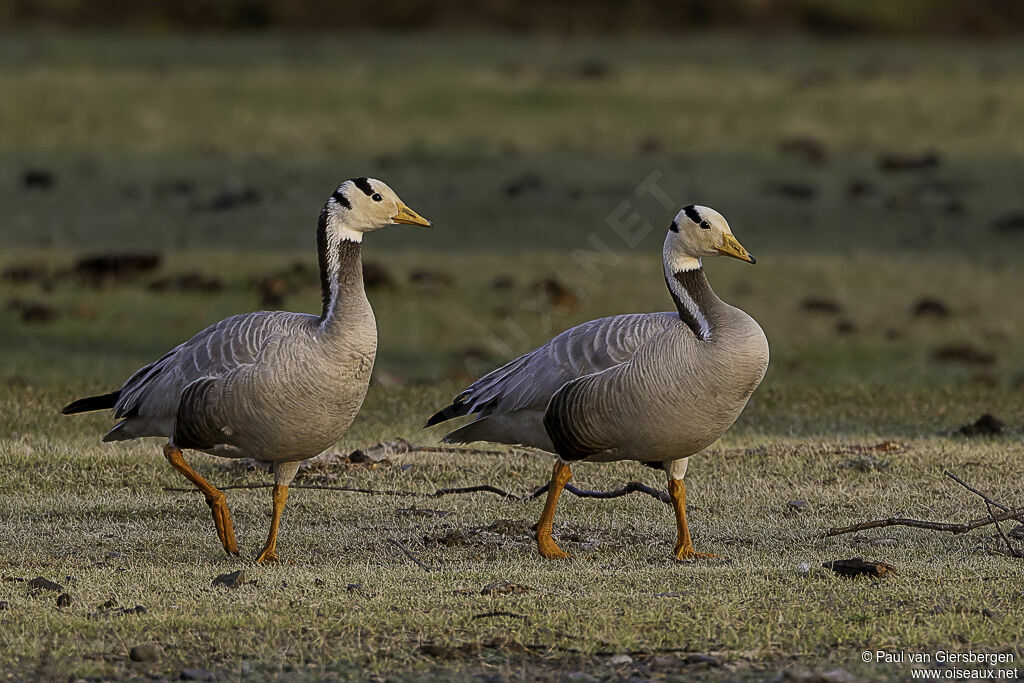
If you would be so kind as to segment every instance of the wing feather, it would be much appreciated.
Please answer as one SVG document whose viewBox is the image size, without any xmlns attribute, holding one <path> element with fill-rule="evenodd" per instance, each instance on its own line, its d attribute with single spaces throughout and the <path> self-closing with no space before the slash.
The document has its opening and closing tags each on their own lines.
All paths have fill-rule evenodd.
<svg viewBox="0 0 1024 683">
<path fill-rule="evenodd" d="M 270 340 L 291 331 L 314 317 L 304 314 L 262 311 L 227 318 L 205 329 L 170 351 L 157 361 L 139 369 L 122 387 L 120 397 L 114 408 L 116 418 L 174 418 L 184 389 L 199 379 L 222 377 L 236 368 L 254 362 Z"/>
<path fill-rule="evenodd" d="M 642 344 L 659 333 L 679 324 L 679 316 L 669 313 L 619 315 L 590 321 L 563 332 L 544 345 L 514 360 L 482 377 L 457 396 L 453 403 L 430 418 L 428 426 L 462 415 L 477 414 L 484 418 L 494 414 L 505 414 L 520 410 L 544 410 L 550 400 L 561 387 L 576 379 L 597 373 L 627 362 Z"/>
</svg>

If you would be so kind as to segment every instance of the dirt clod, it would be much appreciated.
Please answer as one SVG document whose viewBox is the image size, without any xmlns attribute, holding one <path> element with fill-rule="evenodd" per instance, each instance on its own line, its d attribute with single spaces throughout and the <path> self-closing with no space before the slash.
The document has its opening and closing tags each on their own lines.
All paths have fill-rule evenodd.
<svg viewBox="0 0 1024 683">
<path fill-rule="evenodd" d="M 425 292 L 434 292 L 444 289 L 451 288 L 455 283 L 454 277 L 448 273 L 440 271 L 424 269 L 417 269 L 409 273 L 409 283 L 419 290 Z"/>
<path fill-rule="evenodd" d="M 46 590 L 60 593 L 64 591 L 64 587 L 60 584 L 41 576 L 39 576 L 27 582 L 31 593 L 37 593 Z"/>
<path fill-rule="evenodd" d="M 541 176 L 535 173 L 526 173 L 507 182 L 503 188 L 503 193 L 508 197 L 512 198 L 519 197 L 528 193 L 537 193 L 542 192 L 547 188 Z"/>
<path fill-rule="evenodd" d="M 582 80 L 605 80 L 609 78 L 613 75 L 613 68 L 608 62 L 597 58 L 590 58 L 579 63 L 576 69 L 576 76 Z"/>
<path fill-rule="evenodd" d="M 933 316 L 940 318 L 948 318 L 950 314 L 949 308 L 943 300 L 926 298 L 917 301 L 914 306 L 912 313 L 913 317 Z"/>
<path fill-rule="evenodd" d="M 1020 233 L 1024 232 L 1024 212 L 1016 212 L 1002 215 L 995 220 L 992 225 L 993 229 L 997 232 L 1006 234 L 1015 233 Z"/>
<path fill-rule="evenodd" d="M 804 298 L 800 303 L 800 308 L 803 312 L 810 313 L 828 315 L 837 315 L 843 312 L 843 305 L 832 299 L 813 297 Z"/>
<path fill-rule="evenodd" d="M 25 301 L 18 299 L 12 299 L 7 302 L 7 308 L 18 313 L 20 319 L 27 324 L 42 324 L 52 322 L 57 319 L 58 315 L 56 310 L 52 307 L 43 303 Z"/>
<path fill-rule="evenodd" d="M 56 183 L 56 177 L 54 173 L 48 170 L 42 169 L 26 169 L 22 176 L 22 184 L 25 189 L 42 190 L 48 190 L 53 188 Z"/>
<path fill-rule="evenodd" d="M 571 311 L 578 307 L 580 302 L 578 297 L 556 278 L 550 277 L 535 281 L 531 286 L 532 291 L 554 308 L 563 311 Z"/>
<path fill-rule="evenodd" d="M 238 570 L 233 572 L 222 574 L 218 576 L 213 580 L 212 585 L 215 586 L 222 585 L 231 588 L 236 588 L 245 583 L 246 575 L 245 571 L 241 570 Z"/>
<path fill-rule="evenodd" d="M 957 435 L 970 437 L 977 436 L 995 436 L 1003 433 L 1005 426 L 1001 420 L 989 413 L 985 413 L 972 423 L 966 424 L 955 430 L 952 434 Z"/>
<path fill-rule="evenodd" d="M 131 648 L 129 652 L 129 657 L 132 661 L 139 662 L 145 662 L 150 663 L 157 662 L 161 653 L 161 648 L 156 643 L 142 643 Z"/>
<path fill-rule="evenodd" d="M 844 560 L 838 560 L 830 562 L 823 562 L 822 567 L 829 569 L 839 575 L 848 577 L 867 576 L 873 576 L 878 577 L 890 575 L 896 573 L 896 568 L 883 562 L 867 561 L 860 557 L 856 557 Z"/>
<path fill-rule="evenodd" d="M 245 206 L 258 205 L 262 200 L 262 194 L 256 189 L 236 181 L 232 181 L 225 184 L 206 205 L 199 208 L 215 212 L 231 210 Z"/>
<path fill-rule="evenodd" d="M 941 163 L 941 157 L 937 152 L 930 151 L 920 154 L 900 154 L 892 153 L 882 155 L 879 160 L 879 168 L 884 171 L 922 171 L 937 168 Z"/>
<path fill-rule="evenodd" d="M 981 350 L 969 344 L 963 344 L 961 345 L 951 345 L 945 346 L 935 349 L 932 355 L 933 360 L 941 362 L 958 363 L 966 365 L 985 366 L 995 363 L 996 359 L 995 354 Z"/>
<path fill-rule="evenodd" d="M 76 262 L 71 271 L 74 276 L 86 284 L 96 287 L 116 285 L 136 278 L 157 269 L 161 265 L 162 259 L 161 254 L 154 252 L 109 252 L 81 257 Z"/>
</svg>

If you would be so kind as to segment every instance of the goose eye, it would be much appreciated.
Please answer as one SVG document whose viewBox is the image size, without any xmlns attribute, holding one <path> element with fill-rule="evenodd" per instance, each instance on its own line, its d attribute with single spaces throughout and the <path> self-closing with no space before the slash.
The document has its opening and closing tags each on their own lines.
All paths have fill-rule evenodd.
<svg viewBox="0 0 1024 683">
<path fill-rule="evenodd" d="M 374 193 L 371 198 L 375 201 L 378 202 L 382 201 L 382 196 L 378 193 Z"/>
<path fill-rule="evenodd" d="M 705 220 L 701 220 L 699 224 L 699 228 L 706 230 L 710 230 L 711 226 L 709 222 Z"/>
</svg>

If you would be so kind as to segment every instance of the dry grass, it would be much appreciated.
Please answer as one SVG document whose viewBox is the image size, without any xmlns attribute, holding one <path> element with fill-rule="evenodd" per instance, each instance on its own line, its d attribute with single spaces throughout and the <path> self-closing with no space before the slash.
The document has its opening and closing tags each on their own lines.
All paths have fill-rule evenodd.
<svg viewBox="0 0 1024 683">
<path fill-rule="evenodd" d="M 244 558 L 224 558 L 201 497 L 162 490 L 184 484 L 162 460 L 157 443 L 98 445 L 107 416 L 59 417 L 55 409 L 80 390 L 105 388 L 172 340 L 167 336 L 253 305 L 242 271 L 227 277 L 234 284 L 219 296 L 154 295 L 140 283 L 94 294 L 59 286 L 50 297 L 66 315 L 46 328 L 9 322 L 0 463 L 8 476 L 0 509 L 3 575 L 24 578 L 42 575 L 63 584 L 73 603 L 58 608 L 56 592 L 32 596 L 24 583 L 0 582 L 3 657 L 12 672 L 123 677 L 134 672 L 173 675 L 190 666 L 226 675 L 310 677 L 364 673 L 561 676 L 578 670 L 611 677 L 636 672 L 748 677 L 784 669 L 846 668 L 864 676 L 906 675 L 906 670 L 857 664 L 862 649 L 1003 649 L 1020 654 L 1024 608 L 1018 592 L 1024 564 L 991 552 L 1001 546 L 992 528 L 957 537 L 907 529 L 887 529 L 823 541 L 823 529 L 892 514 L 961 521 L 984 514 L 980 501 L 941 476 L 947 467 L 1008 503 L 1019 503 L 1019 436 L 974 441 L 937 435 L 992 409 L 1007 419 L 1024 413 L 1020 390 L 971 382 L 974 371 L 930 361 L 928 349 L 973 330 L 1010 325 L 1002 312 L 971 308 L 971 301 L 1017 286 L 1015 274 L 985 275 L 964 264 L 943 273 L 949 282 L 976 282 L 949 321 L 913 319 L 907 309 L 923 289 L 884 298 L 897 281 L 930 282 L 933 264 L 877 261 L 874 280 L 859 279 L 855 265 L 792 258 L 767 268 L 715 263 L 712 278 L 721 293 L 759 316 L 776 350 L 771 374 L 735 428 L 690 467 L 690 512 L 698 545 L 724 559 L 679 565 L 670 558 L 674 531 L 668 507 L 643 495 L 604 501 L 563 499 L 555 533 L 575 558 L 562 564 L 539 560 L 528 532 L 541 506 L 477 494 L 442 497 L 379 497 L 295 489 L 286 512 L 281 547 L 287 564 L 256 568 L 251 560 L 267 532 L 269 490 L 228 492 Z M 468 339 L 482 346 L 503 320 L 480 315 L 506 298 L 530 300 L 528 285 L 499 295 L 482 286 L 496 270 L 486 257 L 471 268 L 453 257 L 431 255 L 432 268 L 458 275 L 456 289 L 431 295 L 408 289 L 373 293 L 383 343 L 377 372 L 404 379 L 401 387 L 375 385 L 357 422 L 338 446 L 342 451 L 398 436 L 430 444 L 441 432 L 420 432 L 422 418 L 452 395 L 468 370 L 458 355 Z M 442 487 L 490 483 L 524 494 L 547 480 L 550 462 L 540 455 L 511 451 L 505 456 L 411 454 L 379 468 L 337 466 L 306 475 L 304 482 L 428 493 Z M 571 315 L 514 313 L 531 344 L 560 327 L 607 310 L 658 308 L 664 298 L 647 258 L 631 257 L 606 280 L 608 298 L 586 297 Z M 827 273 L 831 292 L 852 307 L 858 331 L 837 337 L 833 322 L 801 311 L 798 302 Z M 633 464 L 578 466 L 575 483 L 588 488 L 614 488 L 631 479 L 662 487 L 661 475 Z M 823 561 L 859 555 L 890 562 L 899 574 L 879 582 L 842 580 L 819 568 Z M 269 478 L 204 456 L 191 457 L 215 483 L 265 483 Z M 133 664 L 126 655 L 133 645 L 151 640 L 164 647 L 158 663 Z M 244 568 L 248 583 L 235 590 L 210 587 L 215 575 Z M 547 272 L 554 262 L 543 258 L 503 264 L 523 276 Z M 481 588 L 502 579 L 531 588 L 523 594 L 482 596 Z M 1019 364 L 1019 347 L 998 346 L 997 377 Z M 679 658 L 692 653 L 712 654 L 723 666 L 706 670 Z M 111 598 L 121 607 L 145 606 L 146 614 L 119 615 L 99 607 Z M 400 553 L 390 540 L 399 541 L 434 570 L 426 573 Z M 315 308 L 315 290 L 290 299 L 291 308 Z M 903 444 L 894 452 L 857 451 L 885 439 Z M 407 254 L 391 264 L 397 273 L 428 258 Z M 214 271 L 219 257 L 193 254 L 189 262 Z M 249 264 L 252 269 L 273 269 L 289 262 L 281 256 Z M 58 344 L 63 353 L 40 365 L 39 348 Z M 73 306 L 95 307 L 93 319 L 77 320 Z M 613 654 L 633 653 L 633 664 L 612 664 Z M 887 341 L 884 331 L 896 324 L 901 338 Z M 802 513 L 786 505 L 791 499 L 808 502 Z"/>
<path fill-rule="evenodd" d="M 0 577 L 0 654 L 0 670 L 8 679 L 167 676 L 195 667 L 224 678 L 509 677 L 560 679 L 577 672 L 611 680 L 633 675 L 740 680 L 842 667 L 861 679 L 907 678 L 909 668 L 860 663 L 863 649 L 1023 651 L 1022 561 L 992 553 L 1002 545 L 991 527 L 961 536 L 895 528 L 824 540 L 825 528 L 896 513 L 958 522 L 984 514 L 979 500 L 941 475 L 947 467 L 1008 504 L 1020 504 L 1024 286 L 1016 235 L 992 232 L 992 218 L 1019 208 L 1021 57 L 1008 46 L 766 42 L 752 46 L 735 40 L 570 42 L 423 37 L 398 40 L 128 39 L 34 36 L 0 42 L 0 246 L 0 267 L 39 260 L 54 274 L 82 253 L 112 246 L 160 249 L 166 260 L 160 272 L 98 291 L 60 277 L 50 284 L 0 285 Z M 721 209 L 760 264 L 707 263 L 719 295 L 758 317 L 773 347 L 770 372 L 737 425 L 689 468 L 690 514 L 697 545 L 723 558 L 683 565 L 670 560 L 674 528 L 668 507 L 644 495 L 601 501 L 562 498 L 555 535 L 575 557 L 564 564 L 540 561 L 528 534 L 541 506 L 487 495 L 386 497 L 296 489 L 284 516 L 280 566 L 253 567 L 270 516 L 269 490 L 228 492 L 244 557 L 224 557 L 201 496 L 164 490 L 185 484 L 160 458 L 159 443 L 98 445 L 107 415 L 57 416 L 68 398 L 118 385 L 130 372 L 214 320 L 261 306 L 250 281 L 299 262 L 312 266 L 313 220 L 322 200 L 341 177 L 368 174 L 384 178 L 438 227 L 435 231 L 387 230 L 367 238 L 366 257 L 391 271 L 396 288 L 371 291 L 382 340 L 373 385 L 359 418 L 337 446 L 340 452 L 398 437 L 431 444 L 442 432 L 419 430 L 424 418 L 475 375 L 578 322 L 602 315 L 667 308 L 658 255 L 663 227 L 627 250 L 607 221 L 623 201 L 653 226 L 667 226 L 671 213 L 634 189 L 654 169 L 675 202 L 699 201 Z M 336 466 L 307 474 L 302 481 L 427 493 L 442 487 L 489 483 L 524 494 L 547 479 L 548 459 L 511 450 L 502 456 L 414 455 L 376 469 Z M 607 490 L 632 479 L 662 487 L 661 475 L 633 464 L 578 466 L 576 484 Z M 877 582 L 841 580 L 820 563 L 858 555 L 889 562 L 898 574 Z M 222 278 L 220 294 L 153 293 L 151 279 L 194 269 Z M 880 171 L 878 155 L 933 148 L 943 156 L 939 167 L 922 173 Z M 941 434 L 988 411 L 1008 421 L 1006 436 L 968 440 Z M 205 456 L 189 456 L 217 484 L 264 483 L 270 478 Z M 829 159 L 819 167 L 776 152 L 780 139 L 793 134 L 817 138 Z M 569 311 L 554 310 L 536 297 L 535 281 L 554 276 L 580 299 Z M 208 203 L 231 178 L 255 189 L 260 199 L 222 212 Z M 618 250 L 589 275 L 579 257 L 595 236 Z M 424 292 L 407 281 L 412 270 L 426 268 L 454 278 L 452 286 Z M 9 299 L 47 304 L 57 317 L 50 323 L 27 324 Z M 291 310 L 317 310 L 316 276 L 283 302 Z M 51 191 L 22 189 L 22 173 L 37 166 L 57 174 Z M 944 347 L 969 347 L 991 363 L 941 362 L 934 355 Z M 17 580 L 39 574 L 64 585 L 70 604 Z M 801 202 L 773 192 L 777 181 L 812 185 L 817 197 Z M 132 663 L 128 651 L 144 641 L 163 647 L 155 662 Z M 237 590 L 210 586 L 215 576 L 240 568 L 248 577 Z M 921 298 L 941 299 L 948 317 L 912 315 Z M 481 588 L 501 579 L 530 588 L 524 592 L 482 596 Z M 579 78 L 583 61 L 607 62 L 609 79 Z M 809 296 L 840 307 L 836 315 L 803 310 Z M 399 541 L 432 569 L 424 572 L 391 542 Z M 850 196 L 854 181 L 869 181 L 876 193 Z M 720 667 L 687 660 L 693 654 L 713 654 Z M 517 195 L 507 188 L 525 177 L 534 188 Z M 885 440 L 901 444 L 893 451 L 862 450 Z M 493 288 L 497 275 L 511 276 L 511 288 Z M 192 192 L 167 191 L 182 180 Z"/>
</svg>

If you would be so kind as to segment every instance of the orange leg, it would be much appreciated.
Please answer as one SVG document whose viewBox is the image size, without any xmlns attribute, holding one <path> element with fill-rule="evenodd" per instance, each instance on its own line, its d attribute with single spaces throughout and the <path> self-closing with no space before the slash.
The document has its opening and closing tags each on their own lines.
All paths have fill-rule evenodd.
<svg viewBox="0 0 1024 683">
<path fill-rule="evenodd" d="M 280 484 L 275 484 L 273 488 L 273 511 L 271 525 L 267 541 L 262 551 L 256 560 L 257 565 L 270 561 L 278 561 L 278 557 L 276 553 L 276 543 L 280 521 L 288 496 L 288 486 Z"/>
<path fill-rule="evenodd" d="M 238 555 L 238 550 L 234 533 L 232 521 L 224 493 L 213 486 L 187 464 L 183 457 L 182 451 L 173 445 L 169 444 L 164 447 L 164 456 L 172 466 L 181 473 L 203 493 L 212 512 L 216 529 L 226 553 Z"/>
<path fill-rule="evenodd" d="M 537 526 L 536 537 L 539 551 L 546 559 L 567 558 L 568 554 L 561 550 L 553 540 L 552 535 L 554 514 L 561 491 L 572 477 L 570 466 L 559 460 L 555 464 L 543 512 Z"/>
<path fill-rule="evenodd" d="M 688 528 L 686 517 L 686 488 L 682 479 L 670 479 L 669 484 L 669 493 L 674 508 L 677 525 L 677 542 L 674 552 L 675 557 L 680 560 L 686 560 L 700 558 L 714 558 L 715 554 L 699 553 L 694 549 Z"/>
</svg>

